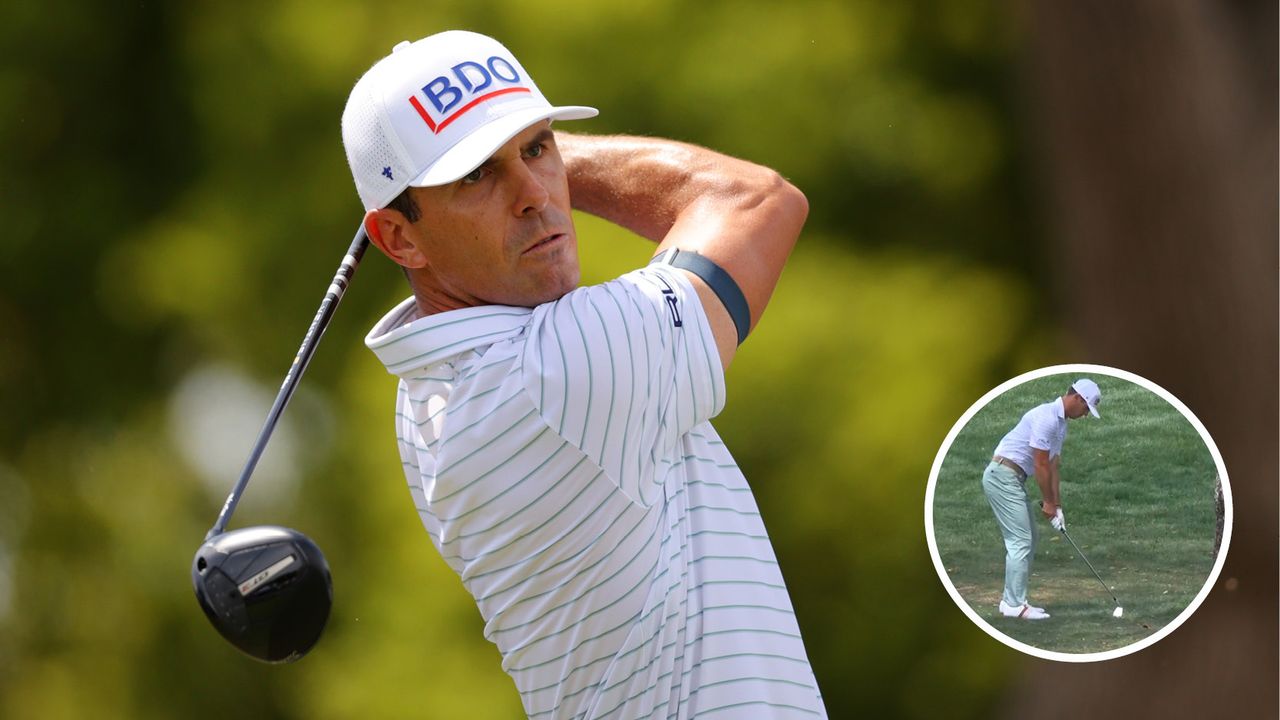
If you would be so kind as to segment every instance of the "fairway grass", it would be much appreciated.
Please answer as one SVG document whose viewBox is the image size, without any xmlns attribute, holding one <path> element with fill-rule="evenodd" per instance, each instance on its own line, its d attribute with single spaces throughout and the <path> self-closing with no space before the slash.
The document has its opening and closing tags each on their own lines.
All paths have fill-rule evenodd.
<svg viewBox="0 0 1280 720">
<path fill-rule="evenodd" d="M 933 504 L 933 527 L 940 560 L 959 594 L 977 614 L 1006 636 L 1044 650 L 1076 654 L 1112 651 L 1135 643 L 1165 627 L 1192 602 L 1213 569 L 1215 463 L 1195 428 L 1175 407 L 1142 386 L 1106 375 L 1090 375 L 1102 388 L 1101 419 L 1088 417 L 1070 422 L 1061 460 L 1061 493 L 1068 531 L 1124 608 L 1123 618 L 1112 617 L 1115 602 L 1064 537 L 1042 519 L 1036 523 L 1039 534 L 1028 593 L 1030 602 L 1050 612 L 1051 618 L 1037 622 L 1001 617 L 997 610 L 1003 585 L 1005 549 L 996 521 L 982 491 L 981 476 L 997 443 L 1029 409 L 1063 394 L 1077 375 L 1053 375 L 1028 381 L 1001 394 L 974 415 L 956 437 L 939 470 Z M 1030 477 L 1025 484 L 1032 502 L 1040 500 L 1039 485 Z"/>
</svg>

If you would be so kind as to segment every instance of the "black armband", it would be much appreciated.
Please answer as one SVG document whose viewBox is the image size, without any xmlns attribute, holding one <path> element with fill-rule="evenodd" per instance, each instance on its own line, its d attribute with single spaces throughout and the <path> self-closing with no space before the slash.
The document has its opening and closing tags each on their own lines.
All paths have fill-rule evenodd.
<svg viewBox="0 0 1280 720">
<path fill-rule="evenodd" d="M 693 251 L 683 251 L 673 248 L 661 253 L 653 258 L 649 264 L 664 264 L 689 271 L 703 280 L 714 292 L 731 317 L 736 327 L 739 346 L 745 340 L 750 328 L 750 311 L 744 295 L 735 280 L 724 270 L 711 260 Z"/>
</svg>

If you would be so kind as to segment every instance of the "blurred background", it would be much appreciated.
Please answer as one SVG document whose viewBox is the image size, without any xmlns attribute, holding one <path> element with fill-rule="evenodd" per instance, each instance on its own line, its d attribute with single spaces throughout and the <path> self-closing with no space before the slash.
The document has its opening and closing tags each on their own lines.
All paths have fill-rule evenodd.
<svg viewBox="0 0 1280 720">
<path fill-rule="evenodd" d="M 232 483 L 361 214 L 340 144 L 338 120 L 353 81 L 396 42 L 455 27 L 494 34 L 515 52 L 553 102 L 597 105 L 601 117 L 566 129 L 665 136 L 702 144 L 777 168 L 808 194 L 812 217 L 763 324 L 734 363 L 719 429 L 757 491 L 831 717 L 1277 716 L 1277 14 L 1275 2 L 997 2 L 586 2 L 90 2 L 9 0 L 0 11 L 0 268 L 0 718 L 511 718 L 521 709 L 470 599 L 430 545 L 405 490 L 392 435 L 394 381 L 361 342 L 369 327 L 408 290 L 391 262 L 369 253 L 232 524 L 281 523 L 307 532 L 324 548 L 335 576 L 335 613 L 317 650 L 296 665 L 269 668 L 241 656 L 209 627 L 190 590 L 189 563 Z M 1220 581 L 1194 618 L 1149 650 L 1107 663 L 1072 666 L 1027 658 L 985 636 L 952 603 L 932 569 L 923 532 L 923 501 L 930 465 L 951 424 L 985 391 L 1021 371 L 1064 362 L 1094 362 L 1136 372 L 1174 393 L 1202 420 L 1223 452 L 1235 501 L 1235 531 Z M 601 281 L 644 263 L 652 248 L 601 221 L 579 217 L 586 281 Z"/>
</svg>

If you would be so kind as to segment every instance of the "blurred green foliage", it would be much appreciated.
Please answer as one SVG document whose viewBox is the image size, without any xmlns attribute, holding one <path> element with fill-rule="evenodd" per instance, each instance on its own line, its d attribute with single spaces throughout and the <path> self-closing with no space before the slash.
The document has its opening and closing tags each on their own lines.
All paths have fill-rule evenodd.
<svg viewBox="0 0 1280 720">
<path fill-rule="evenodd" d="M 366 330 L 408 288 L 392 263 L 370 253 L 285 421 L 293 440 L 276 493 L 256 477 L 233 525 L 275 521 L 307 531 L 324 548 L 335 574 L 335 615 L 317 651 L 295 666 L 265 667 L 240 656 L 208 627 L 189 590 L 188 566 L 261 422 L 236 422 L 226 472 L 200 467 L 182 447 L 229 440 L 191 420 L 183 384 L 211 366 L 235 371 L 270 401 L 361 214 L 340 146 L 338 119 L 353 81 L 396 42 L 456 26 L 491 33 L 512 48 L 554 102 L 595 104 L 602 116 L 571 129 L 666 136 L 699 143 L 775 167 L 808 193 L 812 219 L 766 317 L 729 372 L 730 401 L 717 424 L 754 486 L 783 568 L 831 716 L 985 717 L 1017 656 L 991 642 L 953 607 L 932 571 L 921 525 L 928 464 L 951 423 L 983 391 L 1015 372 L 1046 363 L 1057 339 L 1040 286 L 1044 254 L 1031 222 L 1013 72 L 1016 37 L 1004 3 L 762 2 L 441 2 L 105 3 L 11 0 L 0 11 L 0 207 L 6 222 L 0 252 L 6 278 L 0 293 L 0 642 L 0 718 L 346 718 L 513 717 L 520 704 L 470 600 L 422 532 L 403 484 L 392 432 L 393 381 L 360 342 Z M 585 281 L 605 280 L 646 261 L 650 247 L 599 220 L 581 217 Z"/>
</svg>

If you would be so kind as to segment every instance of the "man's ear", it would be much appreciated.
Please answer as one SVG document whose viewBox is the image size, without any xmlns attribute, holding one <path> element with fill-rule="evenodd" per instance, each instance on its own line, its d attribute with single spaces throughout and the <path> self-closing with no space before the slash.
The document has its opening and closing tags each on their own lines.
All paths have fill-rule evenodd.
<svg viewBox="0 0 1280 720">
<path fill-rule="evenodd" d="M 403 214 L 393 209 L 383 208 L 368 211 L 364 219 L 364 227 L 372 243 L 393 261 L 405 268 L 420 268 L 426 266 L 427 258 L 413 240 L 418 236 L 416 230 Z"/>
</svg>

